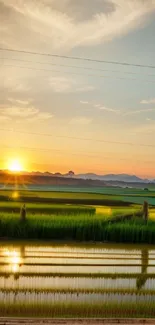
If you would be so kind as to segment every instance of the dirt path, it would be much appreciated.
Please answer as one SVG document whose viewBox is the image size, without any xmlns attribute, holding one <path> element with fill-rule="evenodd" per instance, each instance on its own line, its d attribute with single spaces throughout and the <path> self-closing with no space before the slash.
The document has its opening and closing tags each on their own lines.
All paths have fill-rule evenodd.
<svg viewBox="0 0 155 325">
<path fill-rule="evenodd" d="M 51 324 L 56 325 L 102 325 L 108 325 L 125 324 L 129 325 L 134 324 L 153 324 L 155 325 L 155 319 L 40 319 L 34 318 L 30 319 L 22 318 L 0 318 L 0 325 L 15 325 L 19 324 L 24 325 L 47 325 Z"/>
</svg>

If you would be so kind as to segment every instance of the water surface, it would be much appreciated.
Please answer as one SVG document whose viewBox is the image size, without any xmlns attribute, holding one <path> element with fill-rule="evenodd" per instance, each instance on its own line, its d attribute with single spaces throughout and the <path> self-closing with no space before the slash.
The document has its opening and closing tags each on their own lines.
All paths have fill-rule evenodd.
<svg viewBox="0 0 155 325">
<path fill-rule="evenodd" d="M 50 243 L 46 242 L 27 244 L 25 242 L 11 243 L 1 242 L 0 247 L 0 305 L 7 304 L 11 305 L 20 304 L 46 304 L 65 303 L 66 301 L 70 303 L 107 303 L 120 302 L 120 309 L 122 303 L 128 303 L 155 302 L 155 250 L 154 246 L 126 245 L 120 244 L 116 245 L 108 244 L 88 244 L 84 245 L 69 243 Z"/>
</svg>

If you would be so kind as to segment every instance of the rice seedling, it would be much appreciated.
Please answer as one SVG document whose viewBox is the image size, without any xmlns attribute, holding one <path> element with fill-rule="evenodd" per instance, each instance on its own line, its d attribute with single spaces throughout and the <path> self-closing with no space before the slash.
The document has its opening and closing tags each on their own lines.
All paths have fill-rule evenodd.
<svg viewBox="0 0 155 325">
<path fill-rule="evenodd" d="M 115 288 L 107 288 L 109 289 L 103 288 L 70 288 L 68 285 L 68 288 L 41 288 L 26 288 L 26 289 L 21 287 L 12 289 L 13 288 L 1 288 L 0 290 L 2 293 L 19 294 L 23 293 L 26 294 L 31 293 L 35 293 L 41 295 L 42 293 L 53 294 L 66 294 L 64 295 L 71 294 L 78 294 L 76 295 L 83 294 L 91 294 L 89 295 L 98 294 L 104 294 L 129 295 L 144 296 L 144 299 L 146 295 L 153 296 L 155 295 L 155 290 L 147 289 L 143 289 L 139 290 L 135 288 L 130 289 L 122 288 L 123 289 L 118 288 L 114 289 Z"/>
<path fill-rule="evenodd" d="M 19 222 L 19 217 L 15 214 L 0 214 L 0 237 L 4 237 L 20 239 L 41 239 L 64 240 L 89 241 L 128 243 L 142 243 L 155 244 L 155 222 L 150 220 L 146 226 L 143 221 L 136 218 L 130 221 L 125 221 L 117 223 L 110 223 L 110 220 L 103 216 L 99 215 L 91 216 L 87 214 L 81 214 L 77 216 L 73 215 L 64 217 L 63 215 L 51 215 L 53 216 L 45 215 L 41 215 L 37 214 L 37 216 L 32 215 L 28 215 L 27 221 L 23 224 Z"/>
<path fill-rule="evenodd" d="M 155 256 L 155 251 L 153 247 L 136 246 L 99 244 L 95 245 L 85 244 L 67 244 L 67 246 L 58 246 L 48 243 L 34 244 L 25 244 L 23 253 L 23 243 L 16 243 L 14 244 L 2 243 L 0 249 L 1 256 L 0 265 L 0 316 L 33 317 L 96 317 L 155 317 L 155 287 L 153 283 L 155 278 L 155 274 L 150 268 L 153 263 Z M 110 265 L 115 264 L 121 265 L 120 273 L 115 272 L 115 268 L 101 268 L 101 274 L 95 269 L 98 265 Z M 77 219 L 85 223 L 89 222 L 95 217 L 88 217 L 83 220 L 76 217 L 67 219 L 68 224 L 77 222 Z M 79 265 L 87 265 L 80 274 L 79 268 L 75 267 L 75 272 L 71 272 L 73 265 L 77 265 L 77 255 L 79 254 Z M 11 267 L 21 261 L 16 257 L 21 255 L 23 266 L 15 268 Z M 55 271 L 47 267 L 53 264 L 59 266 Z M 138 265 L 138 269 L 131 268 L 133 261 L 133 256 L 135 257 L 133 266 Z M 66 272 L 65 261 L 67 258 L 69 267 Z M 143 225 L 133 221 L 130 225 L 139 225 L 143 227 Z M 109 228 L 109 224 L 104 219 L 103 225 Z M 97 258 L 104 257 L 98 264 Z M 87 258 L 88 260 L 90 255 L 90 263 L 88 268 Z M 63 218 L 59 217 L 57 220 L 62 222 Z M 30 221 L 35 223 L 36 221 L 33 217 Z M 51 222 L 47 218 L 44 223 Z M 92 261 L 93 253 L 96 260 Z M 42 224 L 43 218 L 38 220 Z M 17 217 L 13 216 L 14 223 Z M 114 263 L 109 263 L 111 258 Z M 130 266 L 126 269 L 126 263 Z M 124 255 L 121 258 L 121 251 Z M 100 218 L 97 222 L 102 222 Z M 7 216 L 3 219 L 8 220 Z M 93 269 L 94 273 L 89 272 Z M 80 256 L 83 257 L 80 262 Z M 61 257 L 61 263 L 58 261 Z"/>
<path fill-rule="evenodd" d="M 25 277 L 30 277 L 32 278 L 37 276 L 40 277 L 53 277 L 74 278 L 95 278 L 114 279 L 137 279 L 141 277 L 142 275 L 141 273 L 130 273 L 130 270 L 129 273 L 101 273 L 103 272 L 98 273 L 80 272 L 82 273 L 76 272 L 51 272 L 43 272 L 45 273 L 37 272 L 28 272 L 30 271 L 22 272 L 22 271 L 14 273 L 10 271 L 0 271 L 0 277 L 4 276 L 5 277 L 9 277 L 13 275 L 14 275 L 15 278 L 19 278 L 20 276 Z M 150 273 L 146 274 L 142 274 L 144 279 L 155 279 L 155 273 Z"/>
<path fill-rule="evenodd" d="M 76 263 L 70 263 L 64 262 L 60 263 L 52 262 L 47 263 L 47 262 L 42 263 L 38 262 L 27 262 L 23 261 L 22 264 L 22 266 L 35 266 L 33 267 L 42 266 L 46 267 L 49 266 L 64 266 L 72 267 L 72 266 L 76 267 L 80 266 L 85 267 L 92 267 L 90 266 L 97 267 L 115 267 L 113 266 L 120 267 L 135 267 L 144 266 L 142 267 L 148 266 L 148 264 L 147 263 L 139 264 L 141 263 L 136 264 L 132 264 L 130 263 L 126 264 L 120 263 L 121 264 L 109 263 L 92 263 L 94 264 L 86 263 L 80 263 L 82 262 Z M 4 262 L 0 262 L 0 266 L 3 266 L 11 264 L 8 262 L 3 261 Z M 155 264 L 150 264 L 149 263 L 149 267 L 154 267 L 155 269 Z"/>
<path fill-rule="evenodd" d="M 24 304 L 20 303 L 6 303 L 0 303 L 0 316 L 6 317 L 4 316 L 29 317 L 57 317 L 62 318 L 60 317 L 71 318 L 71 317 L 78 318 L 85 318 L 89 317 L 94 318 L 101 318 L 99 317 L 105 318 L 109 317 L 111 318 L 115 317 L 120 318 L 143 318 L 141 317 L 148 318 L 155 317 L 155 302 L 150 302 L 146 304 L 145 302 L 129 303 L 117 303 L 113 302 L 109 303 L 110 302 L 104 303 L 69 303 L 65 302 L 61 303 L 31 303 L 25 302 Z"/>
<path fill-rule="evenodd" d="M 33 214 L 41 214 L 41 213 L 45 215 L 60 215 L 67 216 L 71 215 L 71 216 L 83 214 L 87 215 L 94 215 L 96 211 L 95 207 L 87 206 L 74 205 L 60 204 L 53 204 L 47 203 L 49 204 L 39 203 L 27 203 L 26 205 L 27 211 L 28 213 Z M 0 202 L 0 212 L 8 212 L 19 213 L 20 211 L 21 206 L 21 202 Z"/>
</svg>

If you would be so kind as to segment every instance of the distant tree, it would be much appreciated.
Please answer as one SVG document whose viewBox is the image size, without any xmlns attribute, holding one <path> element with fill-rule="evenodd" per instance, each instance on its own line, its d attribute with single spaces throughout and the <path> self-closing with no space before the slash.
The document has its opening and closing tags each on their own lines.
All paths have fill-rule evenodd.
<svg viewBox="0 0 155 325">
<path fill-rule="evenodd" d="M 68 174 L 68 176 L 72 177 L 76 174 L 72 171 L 69 171 Z"/>
<path fill-rule="evenodd" d="M 62 174 L 58 172 L 57 171 L 54 175 L 58 177 L 61 177 L 62 175 Z"/>
</svg>

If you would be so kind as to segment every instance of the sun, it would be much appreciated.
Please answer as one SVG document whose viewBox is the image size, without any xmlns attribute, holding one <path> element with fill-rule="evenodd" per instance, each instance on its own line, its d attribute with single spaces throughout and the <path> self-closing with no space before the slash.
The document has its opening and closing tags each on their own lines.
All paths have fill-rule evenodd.
<svg viewBox="0 0 155 325">
<path fill-rule="evenodd" d="M 24 169 L 23 168 L 21 161 L 18 159 L 11 159 L 10 161 L 9 159 L 8 166 L 8 170 L 12 172 L 20 172 Z"/>
</svg>

